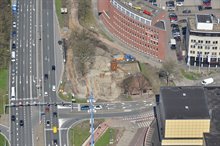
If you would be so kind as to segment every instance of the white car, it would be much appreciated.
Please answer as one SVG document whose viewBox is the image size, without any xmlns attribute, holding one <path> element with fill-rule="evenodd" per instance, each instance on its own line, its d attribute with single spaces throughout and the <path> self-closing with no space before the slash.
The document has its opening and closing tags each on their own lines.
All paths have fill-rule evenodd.
<svg viewBox="0 0 220 146">
<path fill-rule="evenodd" d="M 102 108 L 102 106 L 100 105 L 96 105 L 94 108 L 94 109 L 99 110 L 103 109 Z"/>
<path fill-rule="evenodd" d="M 206 79 L 205 79 L 202 81 L 201 82 L 202 85 L 208 85 L 214 82 L 214 79 L 212 78 L 208 78 Z"/>
<path fill-rule="evenodd" d="M 16 22 L 13 22 L 13 28 L 16 28 Z"/>
<path fill-rule="evenodd" d="M 44 96 L 48 96 L 48 92 L 46 92 L 45 91 Z"/>
<path fill-rule="evenodd" d="M 176 5 L 179 6 L 183 6 L 183 2 L 176 2 Z"/>
<path fill-rule="evenodd" d="M 56 88 L 54 84 L 52 87 L 52 91 L 56 91 Z"/>
</svg>

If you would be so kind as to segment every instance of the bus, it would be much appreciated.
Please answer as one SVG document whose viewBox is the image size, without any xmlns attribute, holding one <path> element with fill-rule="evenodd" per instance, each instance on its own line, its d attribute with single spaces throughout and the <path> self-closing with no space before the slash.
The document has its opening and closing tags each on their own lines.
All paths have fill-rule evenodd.
<svg viewBox="0 0 220 146">
<path fill-rule="evenodd" d="M 15 100 L 15 87 L 12 87 L 11 90 L 11 100 Z"/>
<path fill-rule="evenodd" d="M 57 127 L 55 125 L 53 128 L 53 132 L 54 134 L 57 133 Z"/>
</svg>

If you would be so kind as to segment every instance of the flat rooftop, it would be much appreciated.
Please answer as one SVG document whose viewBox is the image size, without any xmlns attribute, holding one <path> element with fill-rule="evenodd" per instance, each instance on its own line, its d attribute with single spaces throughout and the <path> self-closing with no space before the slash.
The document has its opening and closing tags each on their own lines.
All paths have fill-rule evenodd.
<svg viewBox="0 0 220 146">
<path fill-rule="evenodd" d="M 203 87 L 195 87 L 187 86 L 185 87 L 161 87 L 161 90 L 160 97 L 163 107 L 164 107 L 165 119 L 210 119 L 208 107 Z"/>
<path fill-rule="evenodd" d="M 148 19 L 151 20 L 152 20 L 152 17 L 156 15 L 157 15 L 157 13 L 161 12 L 161 9 L 155 6 L 154 6 L 150 3 L 146 1 L 140 0 L 114 0 L 116 1 L 132 12 L 138 15 Z M 143 10 L 148 10 L 146 11 L 151 12 L 152 16 L 147 15 L 143 13 Z M 132 7 L 129 5 L 132 4 Z M 138 9 L 141 8 L 141 10 Z"/>
<path fill-rule="evenodd" d="M 216 15 L 211 16 L 211 15 L 195 15 L 194 17 L 188 17 L 188 23 L 191 31 L 205 32 L 213 32 L 211 33 L 218 32 L 219 34 L 220 30 L 220 24 L 215 16 Z M 198 19 L 198 22 L 203 23 L 208 23 L 206 22 L 213 23 L 213 30 L 201 30 L 197 29 L 196 24 L 197 26 L 197 21 Z M 196 16 L 197 16 L 197 18 L 196 20 Z"/>
</svg>

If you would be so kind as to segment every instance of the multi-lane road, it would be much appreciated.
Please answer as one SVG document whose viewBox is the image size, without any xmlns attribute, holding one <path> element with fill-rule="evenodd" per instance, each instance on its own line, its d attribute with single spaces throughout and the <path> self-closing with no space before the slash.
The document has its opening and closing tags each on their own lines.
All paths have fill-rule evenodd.
<svg viewBox="0 0 220 146">
<path fill-rule="evenodd" d="M 11 145 L 16 146 L 31 146 L 33 142 L 33 138 L 32 133 L 34 121 L 32 121 L 32 107 L 28 106 L 22 106 L 25 104 L 31 103 L 35 100 L 37 96 L 36 87 L 33 81 L 36 79 L 36 56 L 37 52 L 36 47 L 36 0 L 19 0 L 17 2 L 18 6 L 18 10 L 16 14 L 13 14 L 13 26 L 12 30 L 14 35 L 12 37 L 12 44 L 13 48 L 12 48 L 15 53 L 15 61 L 11 62 L 10 90 L 10 105 L 21 105 L 19 106 L 15 106 L 10 108 L 10 116 L 11 114 L 10 123 L 10 131 L 11 129 L 10 137 L 10 141 Z"/>
<path fill-rule="evenodd" d="M 48 0 L 46 1 L 42 1 L 42 31 L 43 51 L 43 69 L 44 81 L 43 86 L 44 102 L 47 103 L 55 103 L 56 101 L 56 71 L 55 54 L 54 49 L 55 51 L 54 38 L 54 1 L 52 0 Z M 54 128 L 58 128 L 58 124 L 57 107 L 54 105 L 48 105 L 44 107 L 46 112 L 45 115 L 45 145 L 48 146 L 55 146 L 59 144 L 59 131 L 55 132 L 53 130 Z"/>
</svg>

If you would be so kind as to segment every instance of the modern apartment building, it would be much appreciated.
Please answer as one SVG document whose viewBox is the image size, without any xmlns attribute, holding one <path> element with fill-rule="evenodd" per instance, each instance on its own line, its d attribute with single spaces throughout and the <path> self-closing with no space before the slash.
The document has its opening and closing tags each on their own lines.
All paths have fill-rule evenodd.
<svg viewBox="0 0 220 146">
<path fill-rule="evenodd" d="M 203 133 L 210 133 L 210 124 L 211 118 L 210 118 L 208 106 L 203 87 L 161 87 L 160 94 L 158 97 L 157 95 L 156 117 L 158 125 L 159 136 L 161 141 L 161 146 L 203 146 Z"/>
<path fill-rule="evenodd" d="M 219 67 L 220 65 L 220 20 L 218 17 L 217 19 L 215 15 L 195 15 L 195 17 L 193 18 L 188 18 L 188 30 L 186 34 L 186 38 L 187 56 L 187 64 L 191 66 L 212 67 Z"/>
<path fill-rule="evenodd" d="M 151 5 L 147 5 L 148 2 L 144 2 L 147 4 L 144 6 L 139 6 L 133 3 L 129 2 L 125 2 L 121 0 L 98 0 L 98 7 L 99 17 L 102 21 L 108 30 L 115 36 L 134 50 L 139 51 L 145 54 L 150 57 L 159 61 L 164 61 L 167 52 L 169 39 L 167 36 L 166 28 L 165 17 L 167 17 L 167 12 L 160 9 L 155 6 Z"/>
</svg>

